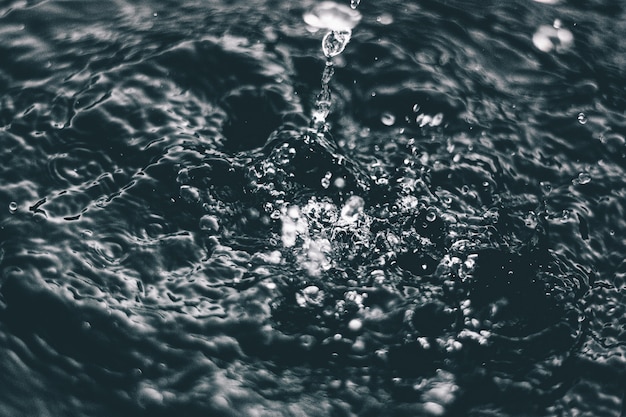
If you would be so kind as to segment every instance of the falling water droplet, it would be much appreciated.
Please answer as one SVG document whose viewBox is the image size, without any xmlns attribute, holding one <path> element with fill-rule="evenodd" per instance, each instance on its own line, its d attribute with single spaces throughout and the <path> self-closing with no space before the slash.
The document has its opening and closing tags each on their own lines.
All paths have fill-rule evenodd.
<svg viewBox="0 0 626 417">
<path fill-rule="evenodd" d="M 554 26 L 541 25 L 534 34 L 532 39 L 535 46 L 542 52 L 548 52 L 555 50 L 558 52 L 569 49 L 572 45 L 574 40 L 572 32 L 560 26 L 558 28 Z M 556 22 L 557 25 L 560 25 L 560 22 Z"/>
<path fill-rule="evenodd" d="M 331 172 L 326 172 L 326 173 L 322 179 L 321 180 L 321 184 L 324 189 L 326 189 L 330 187 L 332 174 Z"/>
<path fill-rule="evenodd" d="M 327 58 L 331 58 L 336 56 L 343 52 L 351 37 L 351 30 L 335 31 L 334 30 L 328 32 L 324 37 L 322 42 L 322 46 L 324 54 Z"/>
<path fill-rule="evenodd" d="M 392 126 L 395 122 L 395 116 L 392 114 L 388 112 L 384 112 L 381 116 L 381 121 L 384 125 L 388 126 Z"/>
<path fill-rule="evenodd" d="M 580 112 L 577 117 L 578 122 L 582 125 L 586 124 L 588 120 L 586 116 L 583 112 Z"/>
<path fill-rule="evenodd" d="M 9 205 L 9 211 L 12 215 L 13 214 L 17 211 L 18 207 L 18 204 L 15 202 L 11 202 Z"/>
</svg>

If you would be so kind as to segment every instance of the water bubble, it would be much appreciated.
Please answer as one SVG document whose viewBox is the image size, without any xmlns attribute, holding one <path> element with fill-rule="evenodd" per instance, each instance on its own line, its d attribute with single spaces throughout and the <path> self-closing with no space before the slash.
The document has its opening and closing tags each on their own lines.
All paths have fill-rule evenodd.
<svg viewBox="0 0 626 417">
<path fill-rule="evenodd" d="M 532 40 L 534 45 L 542 52 L 548 52 L 555 50 L 558 52 L 565 50 L 572 46 L 574 38 L 572 32 L 567 29 L 560 27 L 556 28 L 553 26 L 541 25 L 534 34 Z"/>
<path fill-rule="evenodd" d="M 18 207 L 18 204 L 15 202 L 11 202 L 9 205 L 9 211 L 12 215 L 13 214 L 17 211 Z"/>
<path fill-rule="evenodd" d="M 333 30 L 328 32 L 324 37 L 322 43 L 322 47 L 324 54 L 327 58 L 331 58 L 338 55 L 343 52 L 351 37 L 351 31 L 347 30 L 337 31 Z"/>
<path fill-rule="evenodd" d="M 303 14 L 303 18 L 306 24 L 317 29 L 326 29 L 332 31 L 349 31 L 355 27 L 361 21 L 361 14 L 357 11 L 341 4 L 336 3 L 329 1 L 323 1 L 315 6 L 310 10 Z"/>
<path fill-rule="evenodd" d="M 388 126 L 392 126 L 395 122 L 395 116 L 392 114 L 388 112 L 384 112 L 381 116 L 381 121 L 384 125 Z"/>
<path fill-rule="evenodd" d="M 577 117 L 578 122 L 582 125 L 586 124 L 588 120 L 586 116 L 583 112 L 580 112 Z"/>
</svg>

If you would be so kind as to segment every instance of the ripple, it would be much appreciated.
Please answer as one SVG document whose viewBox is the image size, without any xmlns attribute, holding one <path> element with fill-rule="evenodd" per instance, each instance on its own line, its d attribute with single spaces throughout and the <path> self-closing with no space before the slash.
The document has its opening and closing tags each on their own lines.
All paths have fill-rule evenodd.
<svg viewBox="0 0 626 417">
<path fill-rule="evenodd" d="M 95 150 L 84 147 L 75 147 L 65 152 L 56 154 L 49 157 L 48 163 L 48 167 L 51 178 L 63 185 L 75 186 L 95 181 L 99 177 L 106 172 L 110 172 L 113 167 L 112 161 L 104 154 Z"/>
</svg>

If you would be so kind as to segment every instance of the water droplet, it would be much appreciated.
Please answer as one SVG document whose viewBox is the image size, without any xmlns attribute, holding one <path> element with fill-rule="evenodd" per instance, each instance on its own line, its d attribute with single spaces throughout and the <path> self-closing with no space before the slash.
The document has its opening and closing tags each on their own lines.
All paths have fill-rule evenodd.
<svg viewBox="0 0 626 417">
<path fill-rule="evenodd" d="M 590 174 L 586 172 L 580 172 L 578 176 L 578 183 L 581 184 L 587 184 L 591 182 L 591 178 L 592 179 Z"/>
<path fill-rule="evenodd" d="M 334 182 L 334 186 L 338 189 L 340 190 L 344 188 L 346 184 L 346 183 L 345 179 L 341 177 L 337 177 Z"/>
<path fill-rule="evenodd" d="M 429 222 L 433 222 L 436 220 L 437 216 L 436 212 L 433 210 L 429 210 L 429 211 L 426 216 L 426 220 Z"/>
<path fill-rule="evenodd" d="M 384 112 L 381 116 L 381 121 L 384 125 L 388 126 L 392 126 L 395 122 L 395 116 L 392 114 L 388 112 Z"/>
<path fill-rule="evenodd" d="M 351 331 L 356 332 L 357 332 L 362 329 L 363 324 L 361 320 L 354 318 L 356 319 L 352 319 L 348 324 L 348 327 Z"/>
<path fill-rule="evenodd" d="M 304 13 L 303 18 L 306 24 L 317 29 L 325 29 L 333 31 L 348 31 L 354 28 L 358 24 L 361 19 L 361 13 L 344 5 L 328 1 L 323 1 L 315 6 L 310 10 Z"/>
<path fill-rule="evenodd" d="M 418 113 L 421 108 L 419 104 L 414 104 L 412 108 L 412 111 L 416 113 Z"/>
<path fill-rule="evenodd" d="M 550 182 L 545 181 L 541 181 L 543 182 L 540 182 L 540 187 L 541 185 L 542 190 L 545 194 L 549 194 L 552 190 L 552 186 Z"/>
<path fill-rule="evenodd" d="M 11 202 L 9 205 L 9 211 L 12 215 L 13 214 L 18 210 L 18 204 L 15 202 Z"/>
<path fill-rule="evenodd" d="M 431 121 L 430 122 L 430 126 L 434 127 L 438 126 L 442 123 L 443 119 L 443 115 L 442 113 L 438 113 L 433 116 Z"/>
<path fill-rule="evenodd" d="M 326 173 L 322 179 L 321 180 L 321 184 L 324 189 L 326 189 L 330 187 L 332 174 L 331 172 L 326 172 Z"/>
<path fill-rule="evenodd" d="M 350 6 L 352 9 L 356 9 L 359 5 L 360 4 L 360 0 L 351 0 L 350 5 Z"/>
<path fill-rule="evenodd" d="M 574 39 L 572 32 L 567 29 L 559 27 L 558 29 L 553 26 L 541 25 L 534 34 L 532 39 L 535 46 L 542 52 L 548 52 L 555 50 L 558 52 L 565 50 L 571 47 Z"/>
<path fill-rule="evenodd" d="M 351 30 L 346 30 L 338 31 L 332 30 L 327 33 L 324 37 L 322 43 L 322 47 L 324 54 L 327 58 L 331 58 L 336 56 L 343 52 L 351 37 Z"/>
<path fill-rule="evenodd" d="M 586 116 L 583 112 L 580 112 L 577 117 L 578 122 L 582 125 L 586 124 L 588 120 Z"/>
</svg>

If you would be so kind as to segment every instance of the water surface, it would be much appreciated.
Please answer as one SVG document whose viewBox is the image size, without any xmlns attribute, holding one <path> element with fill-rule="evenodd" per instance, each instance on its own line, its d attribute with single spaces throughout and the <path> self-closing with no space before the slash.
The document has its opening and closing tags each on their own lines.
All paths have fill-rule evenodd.
<svg viewBox="0 0 626 417">
<path fill-rule="evenodd" d="M 325 31 L 311 31 L 302 18 L 316 2 L 246 1 L 106 1 L 13 1 L 0 6 L 0 348 L 0 415 L 7 416 L 570 416 L 623 416 L 625 321 L 626 97 L 626 4 L 621 1 L 364 1 L 357 7 L 362 16 L 343 52 L 333 58 L 332 104 L 322 133 L 309 129 L 326 59 L 320 47 Z"/>
</svg>

